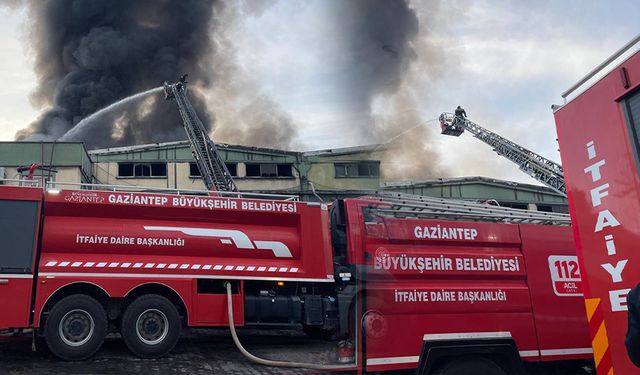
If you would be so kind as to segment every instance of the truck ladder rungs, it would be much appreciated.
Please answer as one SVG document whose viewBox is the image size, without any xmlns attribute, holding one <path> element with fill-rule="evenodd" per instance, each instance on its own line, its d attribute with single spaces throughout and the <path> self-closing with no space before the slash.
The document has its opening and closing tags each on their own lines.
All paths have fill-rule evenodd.
<svg viewBox="0 0 640 375">
<path fill-rule="evenodd" d="M 520 224 L 570 225 L 571 223 L 569 215 L 560 213 L 550 213 L 509 208 L 459 200 L 427 197 L 402 193 L 379 191 L 372 198 L 379 201 L 379 204 L 372 203 L 368 209 L 372 213 L 401 218 L 424 218 L 454 220 L 463 220 L 497 222 Z"/>
</svg>

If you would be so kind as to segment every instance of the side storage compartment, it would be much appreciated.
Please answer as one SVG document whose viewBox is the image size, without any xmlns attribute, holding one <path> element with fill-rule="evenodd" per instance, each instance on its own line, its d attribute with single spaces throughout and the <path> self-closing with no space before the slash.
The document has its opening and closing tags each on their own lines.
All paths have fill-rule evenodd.
<svg viewBox="0 0 640 375">
<path fill-rule="evenodd" d="M 227 293 L 222 280 L 210 279 L 195 279 L 196 287 L 195 300 L 195 314 L 194 325 L 207 326 L 227 326 L 229 322 L 227 308 Z M 234 325 L 239 326 L 244 325 L 244 301 L 242 293 L 242 286 L 241 282 L 232 282 L 232 294 Z"/>
<path fill-rule="evenodd" d="M 527 225 L 520 225 L 523 252 L 528 276 L 527 280 L 531 293 L 531 297 L 540 349 L 540 356 L 543 361 L 591 358 L 592 352 L 581 285 L 581 276 L 572 233 L 571 227 Z"/>
</svg>

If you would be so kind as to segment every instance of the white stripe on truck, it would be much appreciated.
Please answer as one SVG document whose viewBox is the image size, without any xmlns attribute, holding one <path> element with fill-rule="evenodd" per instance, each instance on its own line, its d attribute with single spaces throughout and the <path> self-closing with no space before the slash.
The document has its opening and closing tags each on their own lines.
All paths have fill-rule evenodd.
<svg viewBox="0 0 640 375">
<path fill-rule="evenodd" d="M 135 263 L 127 262 L 122 263 L 116 262 L 109 263 L 107 262 L 83 262 L 77 261 L 72 263 L 67 261 L 60 262 L 54 261 L 48 261 L 43 267 L 68 267 L 99 268 L 107 266 L 110 268 L 133 268 L 156 269 L 165 269 L 163 268 L 174 269 L 178 268 L 182 270 L 189 269 L 195 270 L 202 269 L 207 270 L 212 269 L 218 271 L 222 270 L 227 271 L 273 272 L 295 273 L 300 270 L 296 267 L 289 268 L 287 267 L 262 267 L 242 265 L 238 265 L 186 264 L 169 264 L 167 268 L 167 263 L 145 263 L 139 262 Z"/>
<path fill-rule="evenodd" d="M 431 341 L 454 340 L 477 339 L 491 339 L 508 338 L 512 338 L 511 332 L 466 332 L 464 333 L 455 333 L 433 334 L 426 334 L 422 337 L 424 341 Z"/>
<path fill-rule="evenodd" d="M 419 356 L 406 356 L 402 357 L 392 357 L 370 358 L 367 359 L 367 366 L 380 365 L 400 364 L 407 363 L 417 363 L 419 360 Z"/>
<path fill-rule="evenodd" d="M 126 273 L 96 273 L 84 272 L 80 273 L 74 272 L 41 272 L 38 276 L 47 278 L 62 277 L 93 277 L 116 278 L 146 278 L 187 279 L 218 279 L 249 280 L 280 281 L 296 281 L 319 282 L 334 282 L 334 278 L 330 275 L 326 279 L 318 278 L 283 277 L 277 276 L 249 276 L 227 275 L 188 274 L 148 274 L 142 273 L 138 274 Z"/>
</svg>

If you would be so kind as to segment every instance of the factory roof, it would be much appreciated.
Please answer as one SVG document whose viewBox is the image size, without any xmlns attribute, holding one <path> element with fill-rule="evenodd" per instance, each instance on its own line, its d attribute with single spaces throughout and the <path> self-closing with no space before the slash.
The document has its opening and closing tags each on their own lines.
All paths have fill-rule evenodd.
<svg viewBox="0 0 640 375">
<path fill-rule="evenodd" d="M 89 155 L 105 155 L 127 153 L 137 151 L 142 151 L 166 149 L 181 147 L 190 147 L 190 144 L 188 140 L 180 140 L 182 141 L 177 141 L 157 143 L 138 145 L 108 148 L 89 151 Z M 251 146 L 237 145 L 222 143 L 216 143 L 216 147 L 223 149 L 231 149 L 261 153 L 294 155 L 299 153 L 292 151 L 288 151 L 277 149 Z"/>
<path fill-rule="evenodd" d="M 345 155 L 381 151 L 386 149 L 386 144 L 374 144 L 349 147 L 326 149 L 316 150 L 301 152 L 261 147 L 221 143 L 216 143 L 216 146 L 221 149 L 231 149 L 259 153 L 294 155 L 301 154 L 305 156 L 326 156 Z M 190 147 L 189 140 L 176 141 L 129 146 L 115 147 L 100 149 L 89 151 L 89 154 L 98 156 L 103 155 L 110 155 L 142 151 L 166 149 L 181 147 Z"/>
<path fill-rule="evenodd" d="M 370 152 L 382 151 L 386 150 L 386 144 L 372 144 L 370 145 L 365 145 L 349 147 L 337 148 L 308 151 L 302 153 L 306 156 L 322 156 L 343 155 Z"/>
<path fill-rule="evenodd" d="M 441 185 L 458 184 L 481 184 L 499 186 L 506 186 L 516 188 L 520 190 L 528 190 L 541 191 L 550 194 L 560 195 L 548 187 L 540 185 L 516 182 L 507 180 L 477 176 L 469 176 L 467 177 L 461 177 L 441 178 L 413 181 L 390 182 L 384 183 L 382 187 L 386 189 L 400 188 L 410 186 L 415 187 Z"/>
</svg>

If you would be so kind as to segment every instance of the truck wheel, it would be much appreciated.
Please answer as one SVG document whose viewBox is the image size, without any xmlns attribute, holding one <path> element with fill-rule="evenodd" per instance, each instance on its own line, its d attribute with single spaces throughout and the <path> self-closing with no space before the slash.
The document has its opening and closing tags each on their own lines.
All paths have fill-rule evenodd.
<svg viewBox="0 0 640 375">
<path fill-rule="evenodd" d="M 145 295 L 134 300 L 126 309 L 122 318 L 121 333 L 122 337 L 130 351 L 141 358 L 157 358 L 167 354 L 173 349 L 179 339 L 181 326 L 179 314 L 175 306 L 167 298 L 157 295 Z"/>
<path fill-rule="evenodd" d="M 506 375 L 506 372 L 494 362 L 486 358 L 480 357 L 465 357 L 454 359 L 446 363 L 440 368 L 436 372 L 437 375 L 475 375 L 479 374 L 486 375 Z"/>
<path fill-rule="evenodd" d="M 107 334 L 107 316 L 101 304 L 91 297 L 79 294 L 66 297 L 56 303 L 50 311 L 45 326 L 45 336 L 48 347 L 56 356 L 62 359 L 75 361 L 89 358 L 99 350 Z"/>
</svg>

